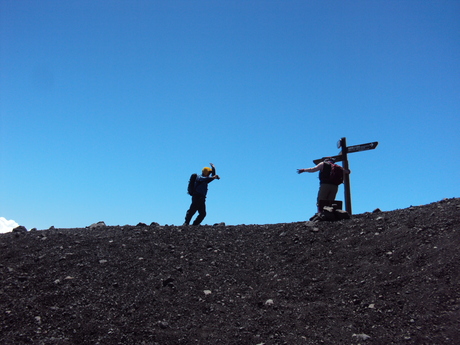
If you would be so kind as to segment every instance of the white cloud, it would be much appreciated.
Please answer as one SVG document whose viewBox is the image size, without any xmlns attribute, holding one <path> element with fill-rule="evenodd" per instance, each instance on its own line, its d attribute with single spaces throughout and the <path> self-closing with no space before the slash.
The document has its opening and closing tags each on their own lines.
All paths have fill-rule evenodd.
<svg viewBox="0 0 460 345">
<path fill-rule="evenodd" d="M 3 217 L 0 217 L 0 233 L 4 233 L 12 231 L 12 230 L 20 225 L 13 220 L 8 220 Z"/>
</svg>

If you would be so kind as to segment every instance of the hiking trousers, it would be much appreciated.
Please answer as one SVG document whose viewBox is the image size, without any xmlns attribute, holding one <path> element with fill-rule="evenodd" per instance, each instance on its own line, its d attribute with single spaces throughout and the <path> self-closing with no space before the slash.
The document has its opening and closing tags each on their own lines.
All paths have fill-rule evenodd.
<svg viewBox="0 0 460 345">
<path fill-rule="evenodd" d="M 318 212 L 321 212 L 320 205 L 320 200 L 334 201 L 339 188 L 337 185 L 325 183 L 321 183 L 319 188 L 317 200 Z"/>
<path fill-rule="evenodd" d="M 192 218 L 197 211 L 198 211 L 198 215 L 192 225 L 199 225 L 205 217 L 206 215 L 206 206 L 205 202 L 206 200 L 206 196 L 200 195 L 193 195 L 192 198 L 192 202 L 189 209 L 186 213 L 185 220 L 185 224 L 189 224 Z"/>
</svg>

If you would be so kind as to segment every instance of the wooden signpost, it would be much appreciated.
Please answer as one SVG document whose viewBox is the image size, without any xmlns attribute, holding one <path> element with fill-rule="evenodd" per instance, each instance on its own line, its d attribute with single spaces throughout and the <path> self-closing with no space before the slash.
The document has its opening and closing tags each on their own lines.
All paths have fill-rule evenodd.
<svg viewBox="0 0 460 345">
<path fill-rule="evenodd" d="M 330 157 L 324 157 L 313 161 L 316 165 L 323 161 L 327 158 L 333 158 L 337 162 L 343 162 L 343 168 L 349 170 L 348 157 L 348 153 L 352 153 L 375 149 L 378 145 L 378 142 L 373 142 L 359 145 L 349 146 L 347 148 L 346 138 L 344 137 L 337 142 L 337 147 L 342 149 L 338 155 Z M 349 174 L 344 174 L 344 183 L 345 205 L 345 209 L 351 216 L 352 212 L 351 197 L 350 178 Z"/>
</svg>

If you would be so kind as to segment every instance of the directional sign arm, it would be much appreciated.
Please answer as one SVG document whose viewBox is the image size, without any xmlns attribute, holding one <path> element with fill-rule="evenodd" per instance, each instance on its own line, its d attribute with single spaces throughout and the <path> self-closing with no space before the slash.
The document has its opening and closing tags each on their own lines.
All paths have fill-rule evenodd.
<svg viewBox="0 0 460 345">
<path fill-rule="evenodd" d="M 378 146 L 378 142 L 373 142 L 369 143 L 347 147 L 347 153 L 351 153 L 374 149 Z M 340 162 L 343 161 L 342 151 L 338 155 L 331 157 L 325 157 L 318 159 L 313 160 L 314 164 L 318 164 L 323 161 L 327 158 L 333 158 L 336 162 Z"/>
<path fill-rule="evenodd" d="M 360 151 L 371 150 L 376 148 L 378 144 L 378 142 L 371 142 L 373 143 L 368 143 L 359 145 L 351 146 L 347 147 L 347 153 L 360 152 Z"/>
</svg>

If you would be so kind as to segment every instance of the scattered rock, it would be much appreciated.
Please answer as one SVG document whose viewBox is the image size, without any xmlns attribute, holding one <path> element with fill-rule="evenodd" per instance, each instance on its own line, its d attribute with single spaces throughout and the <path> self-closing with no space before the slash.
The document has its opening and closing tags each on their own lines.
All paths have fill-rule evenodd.
<svg viewBox="0 0 460 345">
<path fill-rule="evenodd" d="M 169 323 L 165 321 L 160 321 L 159 324 L 160 328 L 163 329 L 167 329 L 169 327 Z"/>
<path fill-rule="evenodd" d="M 164 280 L 163 281 L 162 283 L 163 287 L 169 286 L 173 286 L 174 279 L 171 277 L 168 278 Z"/>
<path fill-rule="evenodd" d="M 267 301 L 266 299 L 265 305 L 270 306 L 272 306 L 274 303 L 273 299 L 268 299 Z"/>
<path fill-rule="evenodd" d="M 354 334 L 351 336 L 355 337 L 360 340 L 366 340 L 372 338 L 368 335 L 363 333 L 359 334 Z"/>
<path fill-rule="evenodd" d="M 89 227 L 91 229 L 95 229 L 103 227 L 106 227 L 106 225 L 104 221 L 99 221 L 99 222 L 91 224 Z"/>
<path fill-rule="evenodd" d="M 13 232 L 16 233 L 26 233 L 27 231 L 27 229 L 23 226 L 19 226 L 15 228 L 11 231 Z"/>
</svg>

